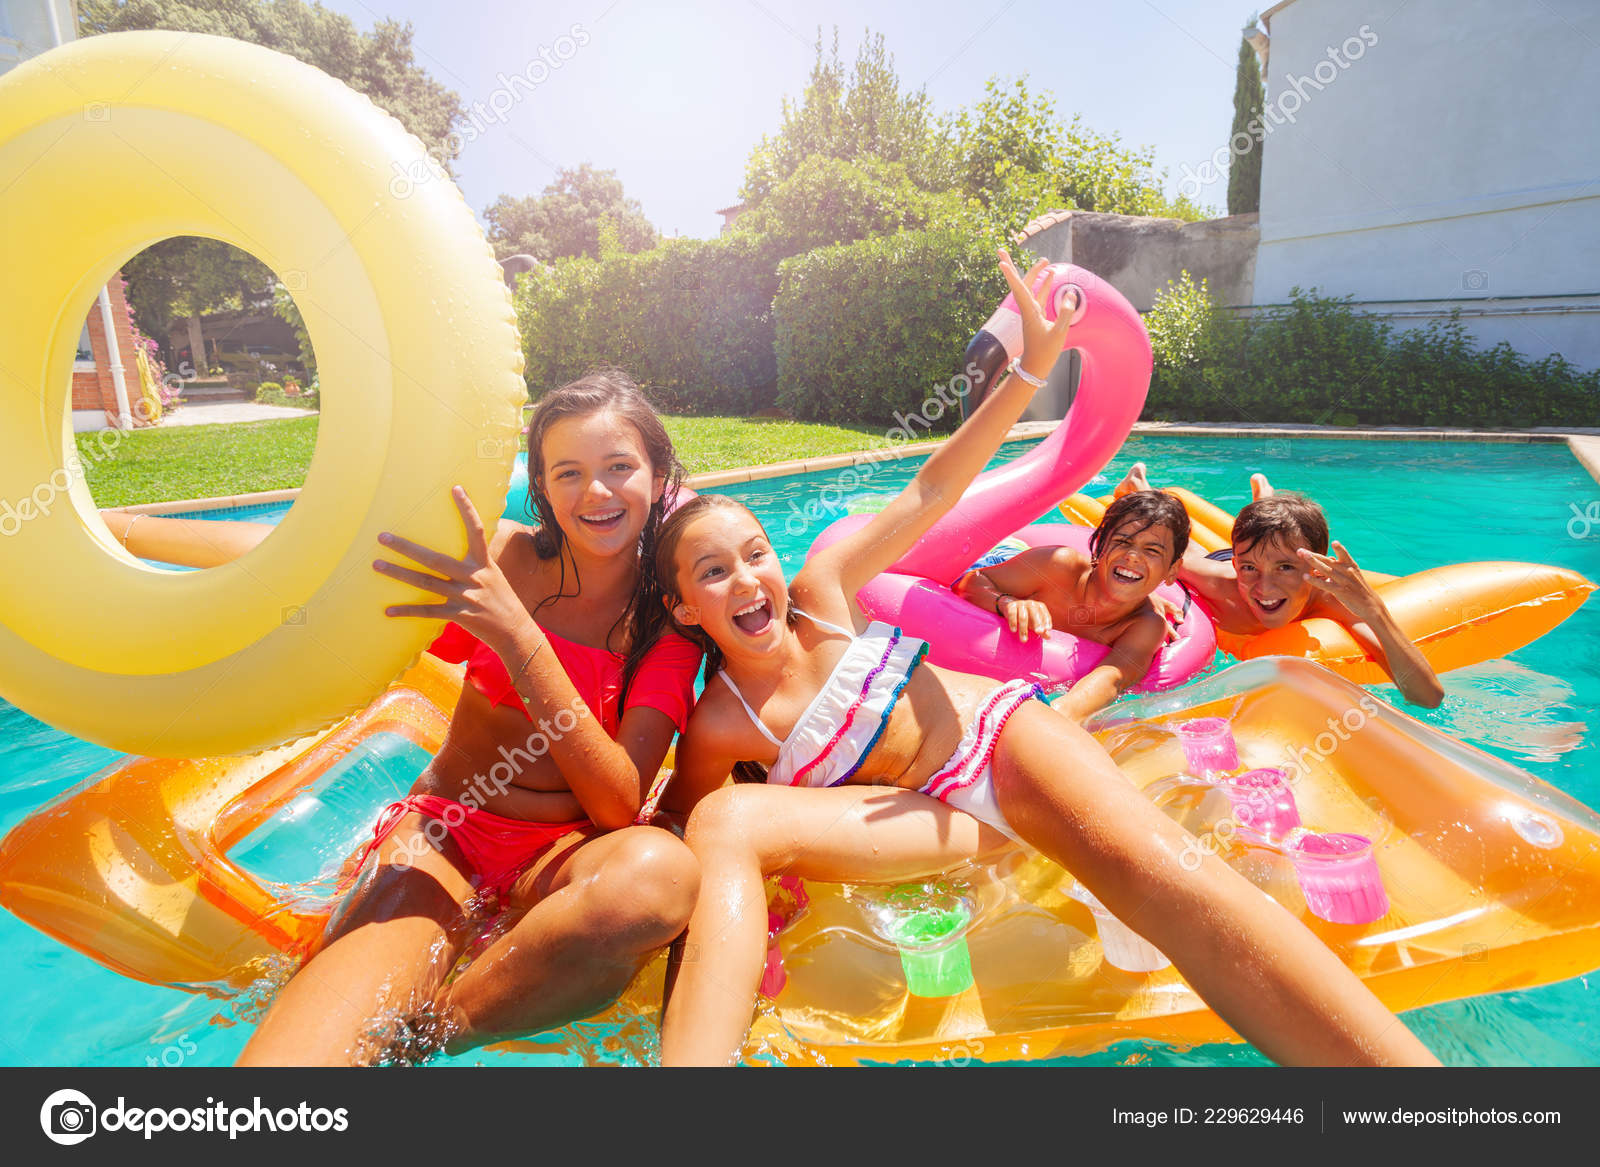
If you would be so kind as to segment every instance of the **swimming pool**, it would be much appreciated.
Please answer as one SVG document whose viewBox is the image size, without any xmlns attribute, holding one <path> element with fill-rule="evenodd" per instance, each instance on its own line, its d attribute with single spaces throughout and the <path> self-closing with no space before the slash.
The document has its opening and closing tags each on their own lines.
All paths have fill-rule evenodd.
<svg viewBox="0 0 1600 1167">
<path fill-rule="evenodd" d="M 1249 501 L 1248 473 L 1262 470 L 1280 487 L 1302 490 L 1324 502 L 1337 537 L 1364 567 L 1399 574 L 1447 562 L 1494 558 L 1558 564 L 1600 580 L 1600 523 L 1587 523 L 1600 489 L 1562 444 L 1149 437 L 1132 438 L 1089 491 L 1103 494 L 1135 459 L 1147 462 L 1154 484 L 1183 484 L 1230 510 Z M 247 1003 L 206 998 L 130 981 L 44 936 L 6 913 L 0 918 L 0 1064 L 221 1065 L 232 1062 L 248 1037 Z M 1503 660 L 1446 675 L 1446 704 L 1420 718 L 1529 770 L 1591 806 L 1600 806 L 1600 660 L 1600 605 L 1588 604 L 1550 635 Z M 1585 977 L 1560 984 L 1407 1013 L 1407 1022 L 1446 1063 L 1466 1065 L 1600 1065 L 1600 1031 L 1590 1021 L 1600 1001 Z M 32 810 L 120 756 L 64 735 L 0 702 L 0 831 L 8 831 Z M 835 513 L 806 503 L 898 490 L 921 461 L 879 465 L 865 485 L 832 470 L 717 489 L 751 504 L 769 528 L 788 572 L 797 569 L 810 542 Z M 542 1064 L 585 1061 L 633 1062 L 650 1042 L 649 1024 L 614 1029 L 586 1024 L 576 1053 L 475 1051 L 444 1064 Z M 1245 1046 L 1213 1045 L 1184 1050 L 1132 1042 L 1065 1064 L 1254 1065 L 1262 1060 Z M 1013 443 L 995 461 L 1018 457 L 1028 445 Z M 269 512 L 226 515 L 276 522 Z M 256 840 L 258 856 L 271 851 L 268 840 Z"/>
</svg>

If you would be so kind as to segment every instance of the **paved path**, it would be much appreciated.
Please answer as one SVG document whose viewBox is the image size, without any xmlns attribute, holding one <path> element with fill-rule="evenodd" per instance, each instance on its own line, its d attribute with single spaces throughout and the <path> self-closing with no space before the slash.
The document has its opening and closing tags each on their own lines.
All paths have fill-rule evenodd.
<svg viewBox="0 0 1600 1167">
<path fill-rule="evenodd" d="M 187 404 L 160 420 L 160 427 L 222 424 L 311 416 L 316 411 L 247 402 L 212 404 Z"/>
</svg>

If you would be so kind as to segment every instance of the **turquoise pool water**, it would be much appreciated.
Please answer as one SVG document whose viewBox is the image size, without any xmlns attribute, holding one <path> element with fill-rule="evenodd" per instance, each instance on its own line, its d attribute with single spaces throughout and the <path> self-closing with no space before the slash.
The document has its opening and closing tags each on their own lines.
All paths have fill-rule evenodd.
<svg viewBox="0 0 1600 1167">
<path fill-rule="evenodd" d="M 1335 533 L 1364 567 L 1399 574 L 1461 560 L 1510 559 L 1567 566 L 1600 580 L 1600 489 L 1563 445 L 1143 437 L 1131 440 L 1089 491 L 1104 493 L 1135 459 L 1149 464 L 1153 483 L 1185 485 L 1231 510 L 1249 501 L 1248 474 L 1262 470 L 1279 486 L 1304 491 L 1325 504 Z M 0 1065 L 223 1065 L 232 1062 L 248 1036 L 249 1005 L 134 983 L 0 912 Z M 1591 806 L 1600 807 L 1600 605 L 1590 603 L 1550 635 L 1503 660 L 1446 675 L 1446 704 L 1422 719 L 1521 766 Z M 1599 993 L 1580 977 L 1565 983 L 1414 1011 L 1406 1020 L 1447 1063 L 1466 1065 L 1600 1065 Z M 364 832 L 363 815 L 420 768 L 425 759 L 395 744 L 306 794 L 286 819 L 245 839 L 232 853 L 246 867 L 268 877 L 296 883 L 326 872 Z M 0 831 L 8 831 L 34 810 L 121 756 L 57 732 L 0 702 Z M 751 504 L 767 525 L 791 574 L 831 513 L 807 516 L 807 502 L 841 498 L 835 471 L 721 489 Z M 555 1061 L 630 1062 L 638 1052 L 638 1037 L 584 1024 L 575 1054 L 475 1052 L 446 1064 L 548 1064 Z M 1216 1045 L 1184 1050 L 1126 1042 L 1098 1055 L 1061 1064 L 1254 1065 L 1262 1060 L 1243 1046 Z M 875 472 L 869 492 L 897 491 L 919 462 Z M 274 522 L 287 507 L 278 509 L 233 516 Z M 1019 456 L 1028 447 L 1013 443 L 995 462 Z"/>
</svg>

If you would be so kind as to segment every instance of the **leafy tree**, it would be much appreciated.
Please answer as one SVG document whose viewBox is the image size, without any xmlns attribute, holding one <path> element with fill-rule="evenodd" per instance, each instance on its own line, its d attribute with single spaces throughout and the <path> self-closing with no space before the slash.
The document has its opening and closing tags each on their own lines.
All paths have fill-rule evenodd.
<svg viewBox="0 0 1600 1167">
<path fill-rule="evenodd" d="M 1256 53 L 1248 41 L 1241 40 L 1234 98 L 1234 113 L 1230 139 L 1231 162 L 1229 172 L 1227 199 L 1229 215 L 1259 211 L 1262 158 L 1264 135 L 1262 128 L 1264 93 Z M 1252 140 L 1248 151 L 1239 152 L 1233 145 L 1241 133 Z"/>
<path fill-rule="evenodd" d="M 905 164 L 867 156 L 852 161 L 815 154 L 801 163 L 758 207 L 737 218 L 734 233 L 762 236 L 775 260 L 820 247 L 960 220 L 967 211 L 958 193 L 932 194 L 915 186 Z"/>
<path fill-rule="evenodd" d="M 270 308 L 276 278 L 269 268 L 249 254 L 227 243 L 205 237 L 181 236 L 159 241 L 125 263 L 121 269 L 126 279 L 128 302 L 142 331 L 166 342 L 170 323 L 176 318 L 186 318 L 195 370 L 204 375 L 206 362 L 201 317 L 208 312 L 257 306 Z"/>
<path fill-rule="evenodd" d="M 949 176 L 949 144 L 946 130 L 934 114 L 925 90 L 902 92 L 892 57 L 885 49 L 882 35 L 866 34 L 849 72 L 840 58 L 836 26 L 830 57 L 824 58 L 820 29 L 810 78 L 798 105 L 785 98 L 782 129 L 773 137 L 764 136 L 749 158 L 741 199 L 753 209 L 813 156 L 850 160 L 869 157 L 904 164 L 913 183 L 926 190 L 946 189 Z"/>
<path fill-rule="evenodd" d="M 498 258 L 525 253 L 547 262 L 566 257 L 602 255 L 601 222 L 609 223 L 615 249 L 628 254 L 654 247 L 659 235 L 645 216 L 638 200 L 627 198 L 614 170 L 601 170 L 585 163 L 576 168 L 563 168 L 539 196 L 513 197 L 503 194 L 484 213 L 489 225 L 488 236 Z"/>
<path fill-rule="evenodd" d="M 953 121 L 962 191 L 995 212 L 995 217 L 1008 226 L 1031 209 L 1044 210 L 1051 206 L 1132 215 L 1165 215 L 1188 219 L 1200 218 L 1200 211 L 1186 199 L 1167 201 L 1153 167 L 1154 149 L 1133 149 L 1122 145 L 1118 135 L 1102 136 L 1086 126 L 1078 114 L 1064 124 L 1058 115 L 1054 96 L 1047 91 L 1034 95 L 1024 76 L 1007 83 L 991 78 L 982 97 L 972 108 L 960 112 Z"/>
<path fill-rule="evenodd" d="M 466 117 L 459 95 L 430 77 L 413 57 L 411 24 L 385 20 L 377 22 L 370 33 L 361 33 L 347 16 L 294 0 L 97 0 L 78 0 L 79 36 L 130 30 L 167 29 L 227 36 L 273 48 L 314 66 L 363 93 L 414 133 L 437 161 L 447 169 L 458 154 L 459 138 L 453 132 Z"/>
</svg>

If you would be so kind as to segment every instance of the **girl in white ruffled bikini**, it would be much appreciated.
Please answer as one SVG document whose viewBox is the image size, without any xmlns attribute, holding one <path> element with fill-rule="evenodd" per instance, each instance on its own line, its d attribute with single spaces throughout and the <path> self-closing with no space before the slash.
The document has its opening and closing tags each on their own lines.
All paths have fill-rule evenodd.
<svg viewBox="0 0 1600 1167">
<path fill-rule="evenodd" d="M 865 624 L 852 598 L 859 588 L 899 559 L 955 502 L 997 448 L 1063 349 L 1069 312 L 1049 326 L 1041 309 L 1051 291 L 1041 264 L 1023 281 L 1003 251 L 1000 263 L 1025 319 L 1025 353 L 999 387 L 928 461 L 905 491 L 868 525 L 812 557 L 789 585 L 763 528 L 746 507 L 710 494 L 681 507 L 663 526 L 654 563 L 674 620 L 712 653 L 707 669 L 716 668 L 679 744 L 666 809 L 690 811 L 687 839 L 702 867 L 701 891 L 686 934 L 694 959 L 676 965 L 662 1032 L 663 1064 L 727 1064 L 738 1060 L 768 949 L 764 876 L 778 872 L 826 881 L 895 882 L 952 867 L 1023 840 L 1071 871 L 1115 915 L 1162 950 L 1221 1017 L 1270 1057 L 1282 1062 L 1325 1064 L 1436 1064 L 1428 1051 L 1307 928 L 1218 858 L 1191 872 L 1180 861 L 1190 837 L 1129 784 L 1093 737 L 1040 700 L 1037 685 L 967 676 L 921 662 L 926 645 L 882 623 Z M 767 768 L 766 784 L 724 784 L 731 771 L 751 761 Z"/>
</svg>

